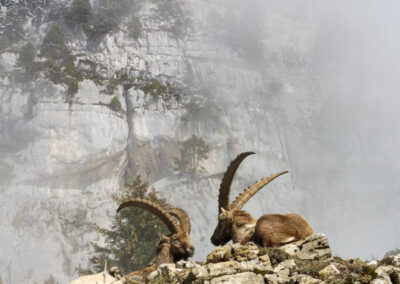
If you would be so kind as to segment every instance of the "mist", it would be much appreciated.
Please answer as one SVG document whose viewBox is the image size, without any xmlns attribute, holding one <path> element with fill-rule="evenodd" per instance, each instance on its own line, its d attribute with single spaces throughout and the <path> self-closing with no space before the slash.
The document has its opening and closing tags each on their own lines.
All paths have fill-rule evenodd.
<svg viewBox="0 0 400 284">
<path fill-rule="evenodd" d="M 240 21 L 225 27 L 237 42 L 242 42 L 240 53 L 244 59 L 244 64 L 255 68 L 263 73 L 267 86 L 277 86 L 270 92 L 249 95 L 252 106 L 260 107 L 265 111 L 278 110 L 279 115 L 274 117 L 281 127 L 285 137 L 287 154 L 295 190 L 303 192 L 307 198 L 306 207 L 296 209 L 306 212 L 315 231 L 327 233 L 334 253 L 343 257 L 361 257 L 368 258 L 381 257 L 387 251 L 400 247 L 399 237 L 400 231 L 400 190 L 399 186 L 400 154 L 399 105 L 400 37 L 400 21 L 397 13 L 400 3 L 391 1 L 254 1 L 239 4 L 233 10 L 233 14 L 240 13 L 246 17 L 237 17 Z M 236 33 L 245 30 L 257 31 L 257 33 Z M 242 24 L 246 25 L 239 30 L 235 27 Z M 239 45 L 235 44 L 232 48 L 238 50 Z"/>
<path fill-rule="evenodd" d="M 192 241 L 198 248 L 193 259 L 202 261 L 214 247 L 209 240 L 217 220 L 218 187 L 227 165 L 239 152 L 250 151 L 258 152 L 242 162 L 234 181 L 231 198 L 255 181 L 271 173 L 288 169 L 289 173 L 259 192 L 245 207 L 255 218 L 268 213 L 298 213 L 308 220 L 315 232 L 326 233 L 334 255 L 367 259 L 381 258 L 386 252 L 400 247 L 400 148 L 399 112 L 400 68 L 400 2 L 385 0 L 324 0 L 220 0 L 123 1 L 111 28 L 92 42 L 79 27 L 68 28 L 56 12 L 65 8 L 66 1 L 39 2 L 44 14 L 33 9 L 19 24 L 26 35 L 21 41 L 4 49 L 0 55 L 1 86 L 0 101 L 0 204 L 5 212 L 0 217 L 3 232 L 0 236 L 0 276 L 11 284 L 34 279 L 41 281 L 53 274 L 66 281 L 74 279 L 76 272 L 72 269 L 87 262 L 89 244 L 100 240 L 99 234 L 85 227 L 88 222 L 106 226 L 117 207 L 110 197 L 124 185 L 127 175 L 140 175 L 172 205 L 186 209 L 192 220 Z M 34 42 L 37 61 L 42 40 L 55 22 L 65 29 L 66 45 L 82 62 L 81 70 L 91 71 L 84 80 L 77 79 L 77 93 L 66 101 L 66 84 L 53 82 L 42 72 L 25 86 L 13 81 L 18 61 L 17 48 L 29 41 Z M 204 171 L 194 173 L 177 172 L 172 165 L 184 142 L 193 135 L 202 138 L 210 147 L 208 158 L 200 163 Z M 153 96 L 145 92 L 143 87 L 155 82 L 167 85 L 171 93 Z M 96 13 L 100 11 L 102 0 L 92 0 L 90 5 Z M 141 21 L 135 36 L 129 34 L 136 19 Z M 98 86 L 89 75 L 105 76 Z M 112 94 L 104 92 L 111 83 L 117 84 Z M 121 103 L 117 110 L 111 108 L 112 99 Z M 3 28 L 10 27 L 5 17 Z M 135 2 L 131 10 L 126 7 Z"/>
</svg>

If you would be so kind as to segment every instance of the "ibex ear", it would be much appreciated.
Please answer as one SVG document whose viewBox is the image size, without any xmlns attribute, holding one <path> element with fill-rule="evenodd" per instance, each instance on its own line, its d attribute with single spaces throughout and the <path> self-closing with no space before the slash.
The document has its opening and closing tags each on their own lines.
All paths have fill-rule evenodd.
<svg viewBox="0 0 400 284">
<path fill-rule="evenodd" d="M 165 235 L 162 235 L 160 241 L 160 242 L 164 242 L 162 241 L 167 242 L 171 239 L 167 236 Z"/>
</svg>

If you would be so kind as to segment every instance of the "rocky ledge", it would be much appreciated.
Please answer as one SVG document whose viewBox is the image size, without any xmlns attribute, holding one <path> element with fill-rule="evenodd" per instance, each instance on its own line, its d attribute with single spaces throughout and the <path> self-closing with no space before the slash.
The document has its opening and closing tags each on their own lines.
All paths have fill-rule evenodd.
<svg viewBox="0 0 400 284">
<path fill-rule="evenodd" d="M 220 247 L 212 251 L 207 257 L 206 262 L 202 263 L 186 261 L 181 261 L 175 264 L 162 264 L 149 277 L 148 283 L 207 283 L 211 284 L 222 283 L 268 283 L 279 284 L 283 283 L 300 284 L 327 283 L 349 283 L 400 284 L 400 255 L 391 256 L 378 261 L 366 262 L 358 258 L 344 260 L 338 257 L 333 257 L 327 239 L 324 234 L 316 234 L 300 241 L 277 248 L 259 248 L 252 242 L 245 245 L 231 244 Z M 136 283 L 119 276 L 115 278 L 107 276 L 106 283 L 121 284 L 129 284 Z M 93 283 L 97 282 L 86 281 L 81 277 L 70 284 Z M 104 279 L 102 274 L 97 274 L 99 278 L 97 281 Z M 94 279 L 96 275 L 86 276 Z"/>
</svg>

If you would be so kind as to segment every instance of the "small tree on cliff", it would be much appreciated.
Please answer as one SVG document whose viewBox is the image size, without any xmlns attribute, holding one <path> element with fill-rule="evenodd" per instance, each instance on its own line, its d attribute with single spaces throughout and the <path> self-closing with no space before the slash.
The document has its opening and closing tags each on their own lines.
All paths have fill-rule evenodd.
<svg viewBox="0 0 400 284">
<path fill-rule="evenodd" d="M 180 158 L 175 158 L 174 161 L 175 170 L 180 172 L 184 172 L 193 174 L 199 169 L 199 165 L 202 160 L 208 159 L 209 147 L 203 139 L 196 136 L 192 134 L 192 137 L 187 140 L 183 143 L 183 146 L 180 151 Z"/>
<path fill-rule="evenodd" d="M 124 274 L 143 268 L 151 261 L 155 254 L 156 245 L 160 239 L 161 235 L 169 233 L 168 229 L 161 220 L 149 212 L 140 208 L 129 207 L 116 214 L 113 221 L 110 229 L 101 228 L 96 225 L 96 229 L 105 239 L 105 245 L 92 244 L 94 250 L 93 255 L 90 259 L 90 267 L 86 270 L 78 268 L 79 274 L 88 274 L 100 272 L 104 270 L 105 263 L 107 260 L 107 267 L 118 266 Z M 148 183 L 142 182 L 141 177 L 137 175 L 136 179 L 132 180 L 122 191 L 113 197 L 117 205 L 132 198 L 140 198 L 149 200 L 165 208 L 169 207 L 165 200 L 159 198 L 154 188 L 150 190 Z"/>
</svg>

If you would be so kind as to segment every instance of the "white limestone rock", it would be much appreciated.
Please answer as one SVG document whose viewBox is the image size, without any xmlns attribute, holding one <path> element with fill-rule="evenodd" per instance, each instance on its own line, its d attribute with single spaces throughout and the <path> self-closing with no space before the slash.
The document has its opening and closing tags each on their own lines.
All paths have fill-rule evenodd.
<svg viewBox="0 0 400 284">
<path fill-rule="evenodd" d="M 300 275 L 295 275 L 291 277 L 290 278 L 289 283 L 294 284 L 321 284 L 325 283 L 325 282 L 319 279 L 316 279 L 308 275 L 298 274 Z"/>
<path fill-rule="evenodd" d="M 319 276 L 324 280 L 328 279 L 329 278 L 334 277 L 336 275 L 340 274 L 340 272 L 338 268 L 333 264 L 329 264 L 329 265 L 320 271 L 319 272 Z"/>
<path fill-rule="evenodd" d="M 308 260 L 320 259 L 322 258 L 331 257 L 332 255 L 328 241 L 325 235 L 320 233 L 321 234 L 315 234 L 297 242 L 293 243 L 280 247 L 280 249 L 292 256 L 296 256 L 301 259 Z"/>
<path fill-rule="evenodd" d="M 232 275 L 226 275 L 218 277 L 211 279 L 210 284 L 260 284 L 264 284 L 264 280 L 262 275 L 257 274 L 250 272 L 242 272 L 244 273 L 240 273 Z"/>
<path fill-rule="evenodd" d="M 101 283 L 110 284 L 114 283 L 115 284 L 117 280 L 108 274 L 106 273 L 98 273 L 98 274 L 83 276 L 69 283 L 70 284 L 97 284 Z"/>
</svg>

